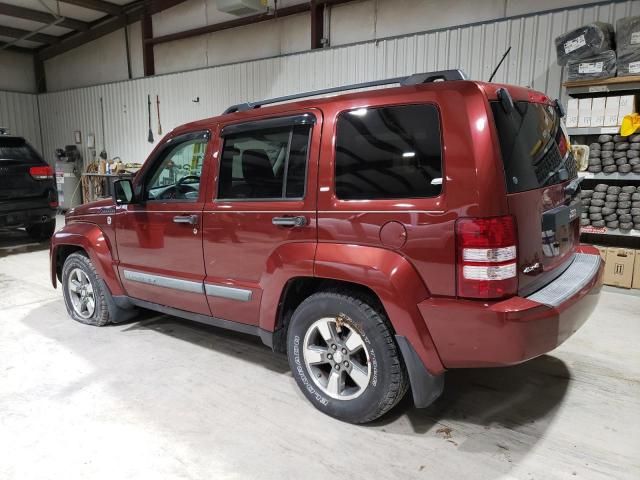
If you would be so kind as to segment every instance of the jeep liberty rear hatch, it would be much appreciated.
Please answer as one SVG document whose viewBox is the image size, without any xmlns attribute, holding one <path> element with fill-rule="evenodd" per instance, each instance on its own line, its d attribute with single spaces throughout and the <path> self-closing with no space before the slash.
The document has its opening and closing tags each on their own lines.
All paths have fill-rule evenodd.
<svg viewBox="0 0 640 480">
<path fill-rule="evenodd" d="M 577 171 L 570 152 L 568 139 L 557 107 L 551 103 L 540 103 L 515 99 L 512 109 L 499 100 L 490 102 L 500 146 L 506 181 L 508 210 L 515 217 L 518 240 L 518 291 L 521 296 L 526 296 L 547 284 L 563 272 L 569 265 L 579 241 L 580 206 L 575 194 L 567 189 L 567 183 L 576 178 Z"/>
</svg>

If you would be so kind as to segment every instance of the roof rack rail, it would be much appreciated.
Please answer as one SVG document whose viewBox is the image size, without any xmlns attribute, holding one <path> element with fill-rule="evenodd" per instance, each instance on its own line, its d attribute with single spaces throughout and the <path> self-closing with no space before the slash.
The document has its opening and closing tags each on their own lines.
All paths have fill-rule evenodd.
<svg viewBox="0 0 640 480">
<path fill-rule="evenodd" d="M 468 78 L 462 70 L 456 69 L 415 74 L 405 77 L 398 77 L 382 80 L 373 81 L 330 88 L 306 92 L 252 102 L 248 102 L 232 105 L 224 111 L 224 114 L 246 111 L 267 105 L 277 103 L 309 97 L 359 89 L 375 87 L 396 84 L 403 86 L 415 85 L 439 81 L 467 80 Z"/>
</svg>

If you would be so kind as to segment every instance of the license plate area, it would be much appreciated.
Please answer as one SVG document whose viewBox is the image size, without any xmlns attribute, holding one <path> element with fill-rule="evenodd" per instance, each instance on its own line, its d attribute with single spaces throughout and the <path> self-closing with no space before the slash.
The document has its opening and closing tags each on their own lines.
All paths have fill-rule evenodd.
<svg viewBox="0 0 640 480">
<path fill-rule="evenodd" d="M 569 205 L 563 205 L 544 212 L 542 218 L 542 231 L 558 231 L 558 229 L 569 226 L 570 223 L 579 218 L 582 210 L 581 202 L 575 202 Z"/>
</svg>

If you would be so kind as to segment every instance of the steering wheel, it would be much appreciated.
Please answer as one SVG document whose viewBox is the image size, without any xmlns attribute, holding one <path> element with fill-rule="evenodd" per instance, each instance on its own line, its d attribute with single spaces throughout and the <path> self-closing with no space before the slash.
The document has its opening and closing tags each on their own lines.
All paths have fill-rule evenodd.
<svg viewBox="0 0 640 480">
<path fill-rule="evenodd" d="M 180 190 L 183 185 L 191 184 L 195 183 L 199 183 L 201 177 L 196 175 L 188 175 L 183 177 L 176 183 L 176 187 Z M 190 182 L 186 182 L 187 179 L 193 180 L 195 180 Z"/>
</svg>

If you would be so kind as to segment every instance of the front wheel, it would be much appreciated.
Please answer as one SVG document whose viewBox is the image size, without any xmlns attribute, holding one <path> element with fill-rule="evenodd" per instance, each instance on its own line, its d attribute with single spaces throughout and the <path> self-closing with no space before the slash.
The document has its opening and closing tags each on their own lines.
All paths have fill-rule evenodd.
<svg viewBox="0 0 640 480">
<path fill-rule="evenodd" d="M 293 314 L 288 332 L 287 347 L 289 362 L 295 379 L 304 394 L 317 409 L 333 417 L 352 423 L 363 423 L 371 421 L 383 415 L 401 400 L 408 388 L 407 374 L 386 316 L 373 302 L 359 296 L 330 292 L 319 292 L 304 300 Z"/>
<path fill-rule="evenodd" d="M 98 280 L 98 276 L 90 259 L 82 253 L 72 253 L 65 261 L 62 271 L 62 284 L 64 300 L 69 315 L 75 320 L 82 323 L 95 326 L 103 326 L 110 322 L 110 316 L 102 285 Z"/>
</svg>

